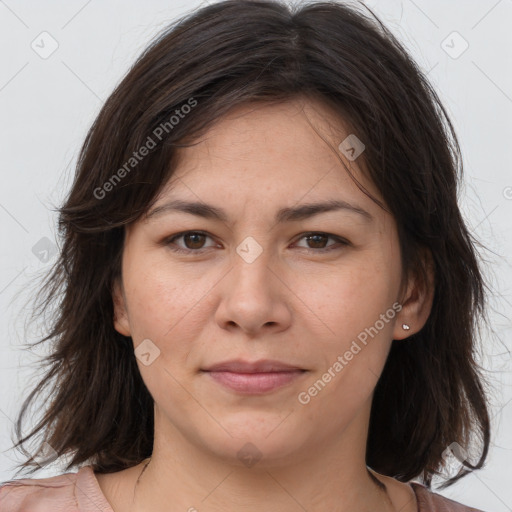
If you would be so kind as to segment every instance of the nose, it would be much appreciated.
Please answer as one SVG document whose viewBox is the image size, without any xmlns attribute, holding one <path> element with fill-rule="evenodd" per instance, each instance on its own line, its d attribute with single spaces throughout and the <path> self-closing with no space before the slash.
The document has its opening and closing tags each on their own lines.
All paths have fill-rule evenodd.
<svg viewBox="0 0 512 512">
<path fill-rule="evenodd" d="M 221 328 L 229 330 L 241 329 L 245 333 L 252 336 L 285 330 L 289 327 L 291 320 L 290 295 L 293 295 L 278 268 L 278 262 L 270 258 L 270 251 L 263 250 L 254 258 L 255 252 L 248 258 L 241 249 L 244 244 L 234 256 L 231 269 L 219 285 L 220 300 L 216 315 L 216 321 Z"/>
</svg>

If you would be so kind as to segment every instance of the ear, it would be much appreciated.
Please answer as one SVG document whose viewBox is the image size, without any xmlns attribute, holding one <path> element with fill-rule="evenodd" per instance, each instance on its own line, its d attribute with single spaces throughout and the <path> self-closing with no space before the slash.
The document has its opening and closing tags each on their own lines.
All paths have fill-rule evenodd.
<svg viewBox="0 0 512 512">
<path fill-rule="evenodd" d="M 126 301 L 120 280 L 120 278 L 115 279 L 113 286 L 112 295 L 114 310 L 114 317 L 113 321 L 116 331 L 125 336 L 131 336 L 130 326 L 127 312 Z"/>
<path fill-rule="evenodd" d="M 393 339 L 400 340 L 418 332 L 423 328 L 430 314 L 434 297 L 435 285 L 435 273 L 432 255 L 430 250 L 425 247 L 422 251 L 422 256 L 426 275 L 425 280 L 419 272 L 409 276 L 407 283 L 406 290 L 402 299 L 398 302 L 403 306 L 397 315 L 393 335 Z M 405 323 L 411 328 L 405 331 L 401 325 Z"/>
</svg>

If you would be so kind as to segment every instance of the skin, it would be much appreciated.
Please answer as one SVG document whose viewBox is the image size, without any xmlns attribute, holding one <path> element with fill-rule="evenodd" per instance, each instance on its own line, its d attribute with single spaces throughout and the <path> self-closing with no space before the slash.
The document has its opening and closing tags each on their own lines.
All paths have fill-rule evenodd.
<svg viewBox="0 0 512 512">
<path fill-rule="evenodd" d="M 182 150 L 180 164 L 155 203 L 156 207 L 176 198 L 207 203 L 226 210 L 227 222 L 174 211 L 144 218 L 127 228 L 122 263 L 122 280 L 114 285 L 115 329 L 133 340 L 135 349 L 147 338 L 161 353 L 147 366 L 137 359 L 141 375 L 155 402 L 155 441 L 151 461 L 133 492 L 144 463 L 114 474 L 97 475 L 100 487 L 116 512 L 132 510 L 172 511 L 267 510 L 285 512 L 332 510 L 341 511 L 417 511 L 417 504 L 411 486 L 373 472 L 387 486 L 384 493 L 372 480 L 366 471 L 365 452 L 372 396 L 392 343 L 421 330 L 432 308 L 433 280 L 426 286 L 410 275 L 401 294 L 402 267 L 395 220 L 357 187 L 321 136 L 335 148 L 351 133 L 333 113 L 316 100 L 302 98 L 276 105 L 259 104 L 240 106 L 215 124 L 197 145 Z M 226 389 L 199 370 L 209 365 L 237 357 L 248 360 L 277 359 L 307 370 L 302 376 L 282 388 L 260 396 L 241 395 Z M 403 307 L 325 387 L 304 406 L 297 399 L 300 392 L 307 391 L 350 346 L 359 334 L 378 320 L 396 301 Z M 273 216 L 281 207 L 338 198 L 361 207 L 374 217 L 371 222 L 347 210 L 327 212 L 303 220 L 276 224 Z M 249 264 L 235 250 L 250 235 L 262 247 L 262 253 Z M 362 175 L 356 161 L 351 162 L 338 152 L 355 177 L 377 198 L 384 201 L 375 186 Z M 236 454 L 248 441 L 256 446 L 261 458 L 249 468 Z M 305 234 L 311 230 L 347 239 L 348 246 L 328 237 L 308 241 Z M 181 237 L 166 245 L 162 241 L 187 230 L 208 232 L 206 237 Z M 188 249 L 188 253 L 174 253 L 170 247 Z M 329 246 L 334 250 L 322 253 L 320 249 Z"/>
</svg>

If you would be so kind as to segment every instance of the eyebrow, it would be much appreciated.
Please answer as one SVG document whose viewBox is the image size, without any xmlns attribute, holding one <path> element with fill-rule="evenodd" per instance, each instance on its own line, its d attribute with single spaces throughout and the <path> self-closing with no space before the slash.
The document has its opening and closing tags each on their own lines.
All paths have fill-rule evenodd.
<svg viewBox="0 0 512 512">
<path fill-rule="evenodd" d="M 277 212 L 275 218 L 275 223 L 281 223 L 299 221 L 312 217 L 321 213 L 335 211 L 343 210 L 360 215 L 365 221 L 370 222 L 374 219 L 370 213 L 359 207 L 342 200 L 332 200 L 315 203 L 308 203 L 293 207 L 284 207 Z M 228 223 L 228 217 L 225 211 L 215 206 L 200 202 L 192 202 L 180 200 L 172 200 L 155 208 L 146 215 L 148 219 L 167 213 L 178 211 L 209 219 L 218 220 Z"/>
</svg>

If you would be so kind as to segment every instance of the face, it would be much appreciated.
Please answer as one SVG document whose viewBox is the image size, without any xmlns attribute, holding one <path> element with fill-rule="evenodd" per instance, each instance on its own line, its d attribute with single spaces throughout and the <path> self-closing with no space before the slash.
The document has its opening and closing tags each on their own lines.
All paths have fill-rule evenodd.
<svg viewBox="0 0 512 512">
<path fill-rule="evenodd" d="M 364 411 L 369 411 L 373 390 L 381 373 L 392 342 L 420 329 L 428 315 L 427 303 L 410 280 L 403 296 L 399 295 L 402 270 L 395 220 L 355 186 L 339 158 L 371 194 L 383 201 L 376 187 L 361 174 L 356 161 L 349 161 L 341 150 L 336 154 L 317 134 L 321 134 L 335 149 L 351 133 L 323 105 L 310 100 L 297 100 L 277 105 L 253 105 L 237 108 L 211 128 L 198 145 L 182 150 L 180 164 L 147 216 L 127 228 L 122 263 L 122 282 L 117 283 L 114 294 L 116 330 L 132 337 L 142 378 L 155 401 L 155 444 L 182 440 L 199 449 L 236 462 L 245 451 L 253 451 L 270 464 L 302 457 L 343 441 L 348 446 L 355 441 L 339 435 L 351 424 L 353 435 L 366 435 Z M 299 370 L 243 375 L 238 371 L 204 371 L 213 365 L 234 360 L 252 361 L 275 360 Z M 304 205 L 338 201 L 348 203 L 346 208 L 304 209 Z M 207 204 L 209 209 L 172 208 L 173 201 Z M 403 320 L 413 327 L 407 333 L 400 328 Z"/>
</svg>

